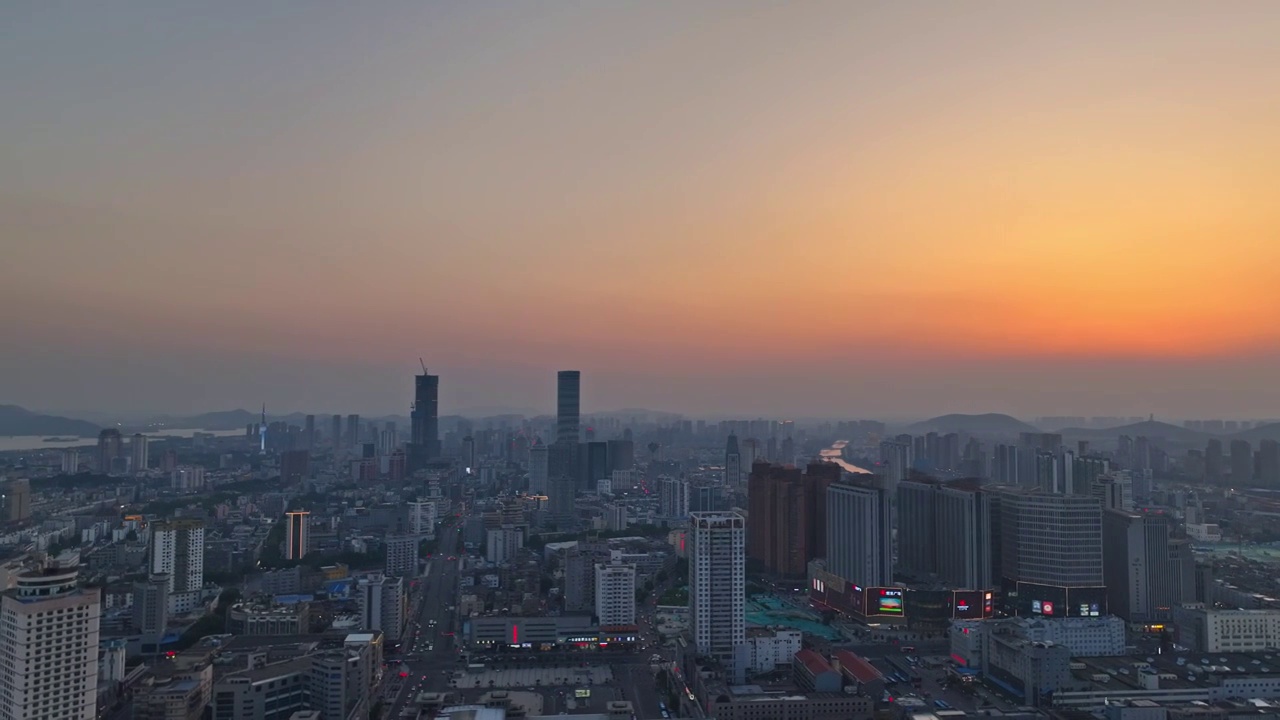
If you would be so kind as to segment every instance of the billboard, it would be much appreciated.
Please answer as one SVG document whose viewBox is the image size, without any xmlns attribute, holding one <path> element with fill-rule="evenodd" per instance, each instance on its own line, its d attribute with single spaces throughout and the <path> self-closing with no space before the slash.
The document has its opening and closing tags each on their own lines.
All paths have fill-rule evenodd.
<svg viewBox="0 0 1280 720">
<path fill-rule="evenodd" d="M 985 596 L 990 596 L 989 592 L 961 590 L 953 592 L 953 617 L 957 619 L 980 619 L 991 616 L 990 601 Z"/>
<path fill-rule="evenodd" d="M 867 615 L 889 615 L 902 616 L 904 612 L 904 591 L 899 588 L 868 588 L 866 599 Z"/>
</svg>

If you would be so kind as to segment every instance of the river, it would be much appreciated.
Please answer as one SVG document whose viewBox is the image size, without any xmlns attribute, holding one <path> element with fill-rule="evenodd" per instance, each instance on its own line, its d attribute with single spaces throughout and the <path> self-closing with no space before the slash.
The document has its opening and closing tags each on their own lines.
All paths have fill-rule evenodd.
<svg viewBox="0 0 1280 720">
<path fill-rule="evenodd" d="M 873 474 L 869 470 L 852 464 L 843 459 L 843 450 L 848 444 L 848 440 L 838 440 L 829 448 L 821 451 L 820 454 L 823 460 L 828 462 L 832 462 L 840 466 L 846 472 L 861 474 Z"/>
<path fill-rule="evenodd" d="M 85 437 L 53 442 L 43 442 L 45 437 L 61 437 L 56 435 L 44 436 L 0 436 L 0 452 L 53 450 L 97 446 L 97 437 Z M 161 431 L 149 431 L 144 434 L 151 439 L 167 437 L 181 437 L 190 438 L 197 432 L 203 432 L 219 437 L 243 435 L 244 429 L 234 430 L 208 431 L 196 428 L 174 428 Z M 125 434 L 126 441 L 133 433 Z"/>
</svg>

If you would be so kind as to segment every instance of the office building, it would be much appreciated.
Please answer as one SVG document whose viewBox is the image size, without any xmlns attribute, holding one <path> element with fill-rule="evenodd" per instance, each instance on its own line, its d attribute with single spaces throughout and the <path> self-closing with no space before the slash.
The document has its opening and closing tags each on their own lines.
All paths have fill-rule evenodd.
<svg viewBox="0 0 1280 720">
<path fill-rule="evenodd" d="M 736 513 L 695 513 L 690 515 L 690 526 L 688 531 L 690 628 L 697 652 L 716 660 L 737 679 L 743 678 L 746 662 L 740 669 L 735 661 L 739 647 L 745 643 L 745 519 Z"/>
<path fill-rule="evenodd" d="M 192 519 L 176 519 L 156 523 L 151 526 L 151 574 L 165 574 L 168 578 L 169 600 L 169 611 L 175 614 L 184 614 L 200 608 L 203 583 L 205 530 L 203 521 Z"/>
<path fill-rule="evenodd" d="M 107 474 L 111 472 L 114 460 L 122 456 L 123 441 L 120 431 L 114 428 L 107 428 L 100 431 L 97 447 L 97 472 L 101 474 Z"/>
<path fill-rule="evenodd" d="M 1230 445 L 1231 479 L 1232 484 L 1239 485 L 1251 483 L 1253 479 L 1254 461 L 1252 447 L 1247 440 L 1233 440 Z"/>
<path fill-rule="evenodd" d="M 286 533 L 284 558 L 290 560 L 296 560 L 304 558 L 309 551 L 309 511 L 292 511 L 286 513 Z"/>
<path fill-rule="evenodd" d="M 580 384 L 581 378 L 580 371 L 567 370 L 558 372 L 557 377 L 557 427 L 556 442 L 561 443 L 568 443 L 576 446 L 580 439 Z"/>
<path fill-rule="evenodd" d="M 305 449 L 310 450 L 314 448 L 316 444 L 316 416 L 312 414 L 307 414 L 304 420 L 303 441 Z"/>
<path fill-rule="evenodd" d="M 548 447 L 536 439 L 534 443 L 529 449 L 529 493 L 535 495 L 542 495 L 547 493 L 548 489 L 549 457 Z"/>
<path fill-rule="evenodd" d="M 408 451 L 411 467 L 416 470 L 425 462 L 438 458 L 442 455 L 438 421 L 438 408 L 439 376 L 428 374 L 424 366 L 424 373 L 415 376 L 414 400 L 410 415 L 410 440 L 411 446 Z"/>
<path fill-rule="evenodd" d="M 736 435 L 730 434 L 727 438 L 724 466 L 725 466 L 724 485 L 731 488 L 739 487 L 742 482 L 742 458 L 739 449 L 738 439 Z"/>
<path fill-rule="evenodd" d="M 628 472 L 633 470 L 635 464 L 634 457 L 634 442 L 630 439 L 623 439 L 608 440 L 608 454 L 611 470 Z"/>
<path fill-rule="evenodd" d="M 0 603 L 0 683 L 0 694 L 5 699 L 0 705 L 0 720 L 97 720 L 97 706 L 100 603 L 99 589 L 77 587 L 78 568 L 72 564 L 55 561 L 50 567 L 18 574 L 15 588 L 5 591 Z"/>
<path fill-rule="evenodd" d="M 1005 488 L 1000 490 L 1002 584 L 1006 597 L 1015 602 L 1012 612 L 1053 617 L 1105 614 L 1105 591 L 1103 587 L 1102 512 L 1100 502 L 1094 497 Z"/>
<path fill-rule="evenodd" d="M 595 612 L 601 631 L 635 628 L 636 624 L 636 569 L 634 565 L 622 563 L 595 564 Z"/>
<path fill-rule="evenodd" d="M 418 562 L 418 537 L 414 535 L 391 535 L 386 538 L 386 548 L 387 552 L 385 566 L 387 575 L 394 576 L 412 577 L 417 574 Z"/>
<path fill-rule="evenodd" d="M 20 522 L 31 518 L 31 492 L 29 480 L 22 478 L 17 478 L 4 483 L 3 490 L 3 496 L 0 500 L 3 504 L 4 518 L 7 522 Z"/>
<path fill-rule="evenodd" d="M 597 491 L 598 481 L 610 479 L 612 472 L 608 457 L 608 443 L 601 441 L 590 441 L 579 445 L 580 453 L 580 489 L 588 492 Z"/>
<path fill-rule="evenodd" d="M 141 433 L 136 433 L 131 437 L 130 448 L 131 457 L 130 464 L 130 468 L 133 473 L 141 473 L 146 471 L 149 466 L 149 450 L 148 446 L 149 440 L 146 436 Z"/>
<path fill-rule="evenodd" d="M 935 544 L 932 562 L 933 572 L 945 586 L 958 589 L 989 589 L 997 586 L 998 558 L 1000 549 L 999 522 L 999 495 L 983 490 L 973 482 L 964 480 L 935 486 L 933 498 L 935 526 L 933 533 L 920 534 L 909 529 L 904 533 L 905 522 L 899 514 L 899 537 L 900 557 L 905 552 L 902 547 L 904 542 L 917 542 L 931 535 Z M 922 552 L 912 549 L 911 553 L 918 556 Z"/>
<path fill-rule="evenodd" d="M 1135 506 L 1132 477 L 1129 471 L 1112 471 L 1099 476 L 1093 482 L 1090 494 L 1099 500 L 1104 510 L 1116 510 L 1128 512 L 1134 510 Z"/>
<path fill-rule="evenodd" d="M 133 587 L 132 600 L 132 631 L 141 634 L 144 654 L 158 652 L 159 642 L 166 633 L 168 617 L 170 578 L 165 574 L 153 574 L 145 580 L 136 582 Z"/>
<path fill-rule="evenodd" d="M 894 570 L 891 525 L 892 502 L 881 478 L 872 476 L 849 476 L 848 480 L 830 484 L 827 491 L 827 567 L 830 572 L 855 585 L 866 587 L 888 586 L 892 583 Z"/>
<path fill-rule="evenodd" d="M 936 532 L 938 528 L 936 515 L 937 505 L 936 497 L 940 484 L 932 479 L 899 482 L 897 490 L 898 553 L 895 571 L 919 580 L 934 575 L 938 569 Z"/>
<path fill-rule="evenodd" d="M 1174 520 L 1166 515 L 1148 515 L 1112 509 L 1103 513 L 1103 577 L 1106 587 L 1108 611 L 1132 623 L 1154 623 L 1171 620 L 1173 609 L 1195 599 L 1195 564 L 1189 540 L 1178 538 Z"/>
<path fill-rule="evenodd" d="M 375 575 L 360 578 L 356 585 L 356 598 L 359 609 L 362 629 L 369 631 L 381 631 L 388 642 L 395 644 L 402 638 L 407 611 L 404 580 L 400 578 Z"/>
<path fill-rule="evenodd" d="M 1280 609 L 1209 609 L 1202 607 L 1183 606 L 1176 609 L 1174 613 L 1178 642 L 1195 652 L 1214 653 L 1267 651 L 1280 647 Z"/>
</svg>

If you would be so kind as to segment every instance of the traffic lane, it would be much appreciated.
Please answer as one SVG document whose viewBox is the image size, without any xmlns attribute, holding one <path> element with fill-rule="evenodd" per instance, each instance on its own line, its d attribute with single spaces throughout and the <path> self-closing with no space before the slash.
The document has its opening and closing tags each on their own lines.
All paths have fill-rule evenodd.
<svg viewBox="0 0 1280 720">
<path fill-rule="evenodd" d="M 659 699 L 653 675 L 647 665 L 635 665 L 615 666 L 614 673 L 616 678 L 621 678 L 624 699 L 632 703 L 634 712 L 638 718 L 655 718 L 660 717 L 660 710 L 658 704 Z"/>
</svg>

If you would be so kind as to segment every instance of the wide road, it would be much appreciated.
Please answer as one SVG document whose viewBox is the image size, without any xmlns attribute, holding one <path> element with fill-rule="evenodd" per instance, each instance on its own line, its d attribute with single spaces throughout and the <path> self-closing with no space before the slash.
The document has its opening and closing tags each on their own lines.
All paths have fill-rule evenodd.
<svg viewBox="0 0 1280 720">
<path fill-rule="evenodd" d="M 455 606 L 458 598 L 458 571 L 459 523 L 442 525 L 436 553 L 430 561 L 425 583 L 420 583 L 421 598 L 415 598 L 420 611 L 408 621 L 401 656 L 390 661 L 389 672 L 400 672 L 397 660 L 408 666 L 410 675 L 404 682 L 389 711 L 384 717 L 397 720 L 402 710 L 418 692 L 443 692 L 448 690 L 449 673 L 459 668 L 456 633 L 460 630 L 456 621 L 456 611 L 447 609 Z"/>
</svg>

